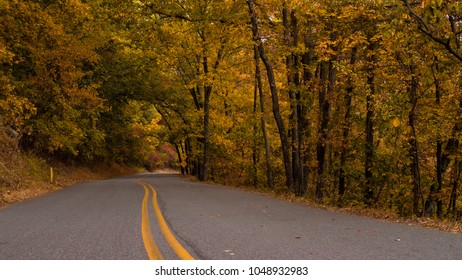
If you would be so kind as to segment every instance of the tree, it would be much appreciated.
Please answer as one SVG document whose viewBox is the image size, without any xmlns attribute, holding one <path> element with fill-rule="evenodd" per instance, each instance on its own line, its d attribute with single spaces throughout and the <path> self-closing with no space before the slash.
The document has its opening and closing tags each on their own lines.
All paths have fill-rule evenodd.
<svg viewBox="0 0 462 280">
<path fill-rule="evenodd" d="M 247 0 L 252 28 L 253 37 L 258 50 L 259 55 L 266 69 L 271 95 L 273 113 L 278 129 L 282 148 L 284 168 L 285 169 L 286 185 L 288 189 L 292 190 L 294 189 L 293 174 L 289 150 L 289 143 L 283 120 L 280 111 L 278 92 L 273 66 L 267 55 L 264 44 L 265 39 L 261 37 L 259 30 L 258 20 L 255 7 L 255 3 L 251 0 Z"/>
<path fill-rule="evenodd" d="M 32 134 L 26 136 L 22 142 L 23 147 L 34 148 L 43 152 L 61 152 L 73 156 L 78 155 L 86 140 L 96 143 L 101 138 L 94 125 L 99 113 L 103 108 L 102 101 L 98 96 L 96 82 L 92 81 L 92 69 L 97 63 L 97 56 L 93 50 L 98 46 L 97 36 L 86 36 L 93 27 L 89 7 L 79 1 L 69 2 L 62 2 L 47 5 L 30 1 L 8 1 L 2 7 L 2 14 L 6 14 L 0 22 L 3 31 L 0 35 L 14 55 L 11 67 L 11 75 L 15 85 L 14 94 L 18 99 L 27 100 L 36 108 L 36 114 L 25 123 L 33 128 Z"/>
<path fill-rule="evenodd" d="M 147 11 L 155 14 L 158 20 L 173 23 L 170 27 L 166 23 L 162 29 L 163 34 L 174 33 L 182 36 L 172 35 L 171 39 L 180 40 L 167 47 L 173 54 L 181 54 L 173 59 L 178 59 L 174 67 L 187 86 L 194 101 L 195 111 L 202 111 L 202 136 L 198 139 L 203 147 L 202 158 L 197 176 L 201 180 L 207 180 L 209 173 L 211 137 L 210 119 L 212 94 L 216 85 L 217 80 L 216 76 L 223 61 L 234 46 L 232 42 L 236 35 L 235 28 L 226 23 L 234 16 L 239 14 L 239 2 L 222 1 L 213 4 L 207 0 L 196 4 L 188 2 L 180 3 L 174 1 L 165 3 L 150 2 L 143 4 Z M 177 34 L 178 29 L 183 30 Z M 224 11 L 232 11 L 230 13 Z"/>
<path fill-rule="evenodd" d="M 460 26 L 459 22 L 461 17 L 460 13 L 461 5 L 460 1 L 413 1 L 401 0 L 404 6 L 417 25 L 418 30 L 423 34 L 441 47 L 456 60 L 462 61 L 461 48 Z M 460 122 L 454 124 L 452 136 L 447 142 L 443 152 L 443 144 L 440 138 L 437 141 L 436 156 L 437 160 L 436 175 L 437 187 L 432 185 L 429 196 L 425 204 L 425 213 L 432 216 L 435 212 L 434 205 L 436 201 L 436 212 L 438 217 L 442 217 L 443 211 L 443 206 L 441 198 L 441 194 L 443 186 L 443 175 L 449 166 L 452 156 L 459 147 L 459 141 L 456 136 L 460 130 Z M 434 74 L 436 99 L 436 103 L 440 104 L 441 93 L 440 82 Z M 455 193 L 454 188 L 452 193 Z"/>
<path fill-rule="evenodd" d="M 183 173 L 223 183 L 268 188 L 275 192 L 288 192 L 331 205 L 388 209 L 403 216 L 416 215 L 457 217 L 460 210 L 461 138 L 461 78 L 460 1 L 287 1 L 283 0 L 209 1 L 172 0 L 166 1 L 83 1 L 79 0 L 39 1 L 0 0 L 0 136 L 13 135 L 21 150 L 37 153 L 49 160 L 112 162 L 140 165 L 150 169 L 168 152 L 168 161 L 175 160 Z"/>
</svg>

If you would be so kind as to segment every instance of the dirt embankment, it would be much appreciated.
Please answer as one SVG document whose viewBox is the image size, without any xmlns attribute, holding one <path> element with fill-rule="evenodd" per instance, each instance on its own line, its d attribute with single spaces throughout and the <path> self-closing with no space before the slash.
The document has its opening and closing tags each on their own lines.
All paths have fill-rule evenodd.
<svg viewBox="0 0 462 280">
<path fill-rule="evenodd" d="M 14 158 L 0 158 L 0 207 L 4 207 L 10 204 L 20 201 L 40 196 L 76 183 L 81 182 L 105 179 L 113 177 L 133 174 L 137 171 L 132 168 L 125 167 L 115 164 L 104 164 L 93 166 L 67 166 L 63 164 L 58 164 L 53 167 L 53 182 L 51 182 L 50 173 L 50 165 L 33 155 L 15 155 Z"/>
</svg>

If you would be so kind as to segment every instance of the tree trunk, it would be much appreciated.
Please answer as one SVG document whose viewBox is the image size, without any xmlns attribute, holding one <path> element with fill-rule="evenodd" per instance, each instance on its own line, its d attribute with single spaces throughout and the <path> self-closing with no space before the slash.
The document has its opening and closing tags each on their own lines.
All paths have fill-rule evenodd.
<svg viewBox="0 0 462 280">
<path fill-rule="evenodd" d="M 258 182 L 258 178 L 257 173 L 258 169 L 257 164 L 257 132 L 258 128 L 256 120 L 253 120 L 253 137 L 252 158 L 252 183 L 254 187 L 257 186 Z M 257 106 L 258 84 L 258 80 L 256 71 L 255 74 L 254 90 L 253 107 L 253 115 L 255 119 L 257 115 Z"/>
<path fill-rule="evenodd" d="M 461 176 L 461 162 L 457 159 L 454 164 L 454 178 L 452 190 L 447 211 L 447 215 L 452 214 L 453 217 L 458 218 L 457 207 L 458 192 L 460 176 Z"/>
<path fill-rule="evenodd" d="M 293 180 L 289 147 L 289 143 L 286 131 L 285 130 L 284 122 L 280 112 L 278 92 L 276 85 L 276 81 L 272 64 L 267 56 L 263 43 L 260 37 L 259 32 L 258 22 L 255 10 L 255 4 L 253 0 L 247 0 L 252 26 L 252 31 L 254 38 L 255 42 L 257 46 L 260 57 L 264 64 L 267 71 L 267 75 L 271 93 L 272 101 L 273 114 L 275 119 L 279 134 L 281 142 L 283 157 L 286 181 L 286 185 L 288 189 L 293 190 Z"/>
<path fill-rule="evenodd" d="M 312 66 L 314 58 L 314 49 L 315 45 L 312 39 L 307 35 L 304 39 L 304 43 L 307 50 L 303 55 L 302 59 L 303 71 L 303 83 L 306 89 L 306 93 L 303 97 L 298 95 L 299 115 L 298 121 L 301 138 L 300 136 L 299 147 L 301 148 L 302 160 L 302 164 L 303 180 L 302 185 L 306 190 L 308 187 L 308 180 L 310 172 L 310 150 L 306 147 L 305 143 L 305 139 L 309 139 L 311 132 L 309 129 L 309 123 L 307 117 L 308 106 L 312 106 L 312 98 L 310 95 L 314 92 L 313 83 L 313 75 L 310 68 Z"/>
<path fill-rule="evenodd" d="M 261 124 L 262 132 L 264 140 L 265 148 L 266 175 L 267 179 L 267 184 L 270 189 L 274 189 L 274 184 L 271 166 L 270 151 L 270 146 L 266 126 L 266 122 L 264 117 L 265 113 L 265 107 L 261 76 L 260 61 L 257 46 L 254 46 L 255 73 L 257 86 L 259 95 L 260 108 L 261 116 Z"/>
<path fill-rule="evenodd" d="M 437 147 L 436 151 L 437 155 L 437 203 L 437 215 L 440 220 L 443 216 L 443 203 L 441 195 L 443 186 L 443 179 L 442 164 L 441 160 L 442 154 L 442 141 L 438 139 L 437 143 Z"/>
<path fill-rule="evenodd" d="M 373 120 L 375 112 L 374 104 L 375 86 L 375 66 L 376 58 L 374 54 L 376 47 L 376 43 L 372 42 L 369 42 L 368 50 L 370 59 L 368 61 L 368 69 L 367 86 L 369 91 L 366 98 L 366 118 L 365 133 L 366 137 L 365 146 L 365 178 L 364 201 L 367 206 L 371 208 L 373 201 L 373 192 L 372 179 L 373 175 L 372 171 L 374 158 L 374 129 Z"/>
<path fill-rule="evenodd" d="M 210 154 L 210 128 L 209 124 L 210 116 L 210 104 L 212 89 L 212 85 L 207 83 L 204 87 L 204 100 L 203 107 L 204 111 L 203 124 L 204 149 L 203 160 L 201 170 L 199 174 L 199 180 L 204 181 L 208 179 L 209 168 Z M 223 57 L 223 51 L 227 42 L 223 41 L 218 51 L 217 56 L 215 62 L 212 66 L 212 68 L 215 72 L 218 68 L 220 63 Z M 202 62 L 204 75 L 206 76 L 209 75 L 209 70 L 208 57 L 204 54 Z M 202 37 L 205 44 L 205 37 Z"/>
<path fill-rule="evenodd" d="M 185 175 L 185 168 L 181 165 L 182 161 L 182 155 L 180 151 L 179 147 L 177 143 L 174 144 L 175 148 L 178 158 L 178 162 L 180 163 L 180 168 L 182 176 L 183 175 Z"/>
<path fill-rule="evenodd" d="M 442 167 L 443 145 L 442 140 L 438 138 L 436 145 L 436 150 L 435 154 L 436 158 L 436 175 L 437 179 L 436 184 L 432 183 L 430 187 L 430 192 L 425 202 L 425 206 L 424 211 L 425 216 L 435 216 L 435 209 L 439 218 L 443 217 L 442 216 L 442 201 L 439 195 L 441 193 L 443 180 L 443 165 Z M 434 73 L 435 91 L 436 105 L 439 106 L 440 102 L 441 95 L 439 81 Z M 436 63 L 435 70 L 438 71 L 438 67 Z"/>
<path fill-rule="evenodd" d="M 189 175 L 193 175 L 192 172 L 192 165 L 191 154 L 189 144 L 189 137 L 187 137 L 184 144 L 185 144 L 185 148 L 186 162 L 187 163 L 186 168 L 186 173 Z"/>
<path fill-rule="evenodd" d="M 318 125 L 317 153 L 318 169 L 317 175 L 316 190 L 315 195 L 318 202 L 322 201 L 325 195 L 325 182 L 326 160 L 326 144 L 328 136 L 328 126 L 330 118 L 330 104 L 327 98 L 329 93 L 329 87 L 328 82 L 330 70 L 333 66 L 331 61 L 327 62 L 321 62 L 320 66 L 319 79 L 319 91 L 318 104 L 319 108 Z"/>
<path fill-rule="evenodd" d="M 286 66 L 289 98 L 290 102 L 290 107 L 291 113 L 289 117 L 289 134 L 291 143 L 292 163 L 292 173 L 294 185 L 294 193 L 299 196 L 305 193 L 302 186 L 303 176 L 301 169 L 301 149 L 299 144 L 302 140 L 302 135 L 300 135 L 300 126 L 298 120 L 300 113 L 298 112 L 299 106 L 298 102 L 300 98 L 300 94 L 299 90 L 300 86 L 300 79 L 298 71 L 298 56 L 292 52 L 292 48 L 296 47 L 298 43 L 298 34 L 297 19 L 294 11 L 289 11 L 284 5 L 283 12 L 284 38 L 287 45 L 289 54 L 286 57 Z"/>
<path fill-rule="evenodd" d="M 419 161 L 418 146 L 417 135 L 415 125 L 415 112 L 417 104 L 417 92 L 418 82 L 415 75 L 415 65 L 410 65 L 411 82 L 408 90 L 411 106 L 411 110 L 409 113 L 409 125 L 411 129 L 411 136 L 409 142 L 410 151 L 410 155 L 412 160 L 411 167 L 411 172 L 413 180 L 413 214 L 418 216 L 420 209 L 420 199 L 422 195 L 421 188 L 421 183 Z"/>
<path fill-rule="evenodd" d="M 293 80 L 296 92 L 295 91 L 296 117 L 296 137 L 295 139 L 296 143 L 295 145 L 297 150 L 295 154 L 296 160 L 293 165 L 295 165 L 294 171 L 296 170 L 298 174 L 296 181 L 296 185 L 297 195 L 301 196 L 305 194 L 307 190 L 307 184 L 305 184 L 305 175 L 303 167 L 303 161 L 304 131 L 306 128 L 307 122 L 305 118 L 303 111 L 306 111 L 302 103 L 300 90 L 301 86 L 300 69 L 299 69 L 301 60 L 299 55 L 293 53 L 293 63 L 294 67 Z M 297 48 L 299 43 L 298 28 L 298 22 L 295 11 L 292 9 L 291 16 L 292 31 L 293 41 L 293 47 Z"/>
<path fill-rule="evenodd" d="M 343 126 L 342 137 L 342 145 L 340 157 L 339 183 L 338 189 L 338 193 L 340 197 L 339 203 L 340 202 L 345 193 L 346 188 L 345 185 L 345 179 L 346 177 L 345 172 L 345 168 L 347 157 L 348 150 L 347 147 L 351 124 L 351 111 L 352 95 L 354 87 L 351 75 L 347 82 L 346 93 L 344 97 L 345 107 L 345 111 L 344 118 L 345 122 Z M 352 67 L 356 62 L 356 53 L 358 49 L 354 48 L 351 53 L 350 64 Z"/>
<path fill-rule="evenodd" d="M 209 144 L 210 140 L 210 128 L 209 124 L 210 116 L 210 102 L 212 89 L 212 85 L 204 85 L 204 102 L 203 107 L 204 111 L 203 122 L 203 127 L 204 147 L 203 158 L 202 169 L 199 178 L 200 181 L 206 181 L 208 178 L 209 167 L 210 155 L 210 148 Z M 204 73 L 206 76 L 209 72 L 208 65 L 208 60 L 205 55 L 203 59 L 203 65 Z"/>
</svg>

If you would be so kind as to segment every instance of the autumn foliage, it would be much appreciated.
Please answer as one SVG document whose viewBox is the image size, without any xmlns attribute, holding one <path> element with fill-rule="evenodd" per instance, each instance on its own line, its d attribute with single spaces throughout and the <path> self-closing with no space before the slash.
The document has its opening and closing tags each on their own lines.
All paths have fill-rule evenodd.
<svg viewBox="0 0 462 280">
<path fill-rule="evenodd" d="M 3 150 L 18 148 L 51 159 L 91 162 L 112 161 L 157 167 L 163 161 L 174 161 L 177 169 L 201 179 L 290 192 L 325 204 L 386 209 L 404 216 L 420 215 L 460 218 L 461 132 L 461 73 L 462 51 L 460 42 L 462 10 L 459 1 L 405 1 L 391 0 L 359 1 L 277 0 L 157 1 L 78 0 L 40 1 L 0 0 L 0 122 Z"/>
</svg>

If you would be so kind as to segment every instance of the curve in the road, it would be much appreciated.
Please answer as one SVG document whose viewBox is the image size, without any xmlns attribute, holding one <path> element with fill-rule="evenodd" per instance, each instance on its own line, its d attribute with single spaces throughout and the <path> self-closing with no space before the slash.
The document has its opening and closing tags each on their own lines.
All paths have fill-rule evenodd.
<svg viewBox="0 0 462 280">
<path fill-rule="evenodd" d="M 186 259 L 190 258 L 216 260 L 224 259 L 255 260 L 277 259 L 282 260 L 342 259 L 355 260 L 401 260 L 405 259 L 438 260 L 462 260 L 462 239 L 460 235 L 371 219 L 313 208 L 220 185 L 194 182 L 178 175 L 138 174 L 108 180 L 78 184 L 33 200 L 22 202 L 0 210 L 0 260 L 7 259 L 107 259 Z M 183 248 L 187 253 L 181 254 L 179 248 Z"/>
<path fill-rule="evenodd" d="M 143 186 L 145 193 L 142 204 L 142 210 L 141 231 L 144 245 L 147 253 L 150 260 L 160 260 L 164 259 L 164 258 L 157 245 L 154 239 L 150 225 L 149 218 L 148 204 L 149 196 L 149 190 L 145 184 Z"/>
<path fill-rule="evenodd" d="M 153 186 L 148 184 L 153 192 L 152 202 L 159 226 L 167 242 L 180 259 L 185 260 L 194 260 L 190 253 L 180 244 L 173 234 L 169 228 L 165 219 L 159 207 L 157 200 L 157 193 Z"/>
<path fill-rule="evenodd" d="M 157 201 L 157 193 L 154 187 L 149 184 L 140 182 L 145 191 L 145 195 L 143 199 L 142 208 L 142 217 L 141 228 L 143 240 L 149 259 L 154 260 L 162 260 L 164 258 L 157 245 L 149 223 L 149 219 L 148 202 L 150 193 L 149 188 L 152 192 L 152 204 L 159 228 L 164 238 L 170 247 L 181 260 L 195 260 L 195 258 L 184 248 L 171 231 L 162 213 Z"/>
</svg>

